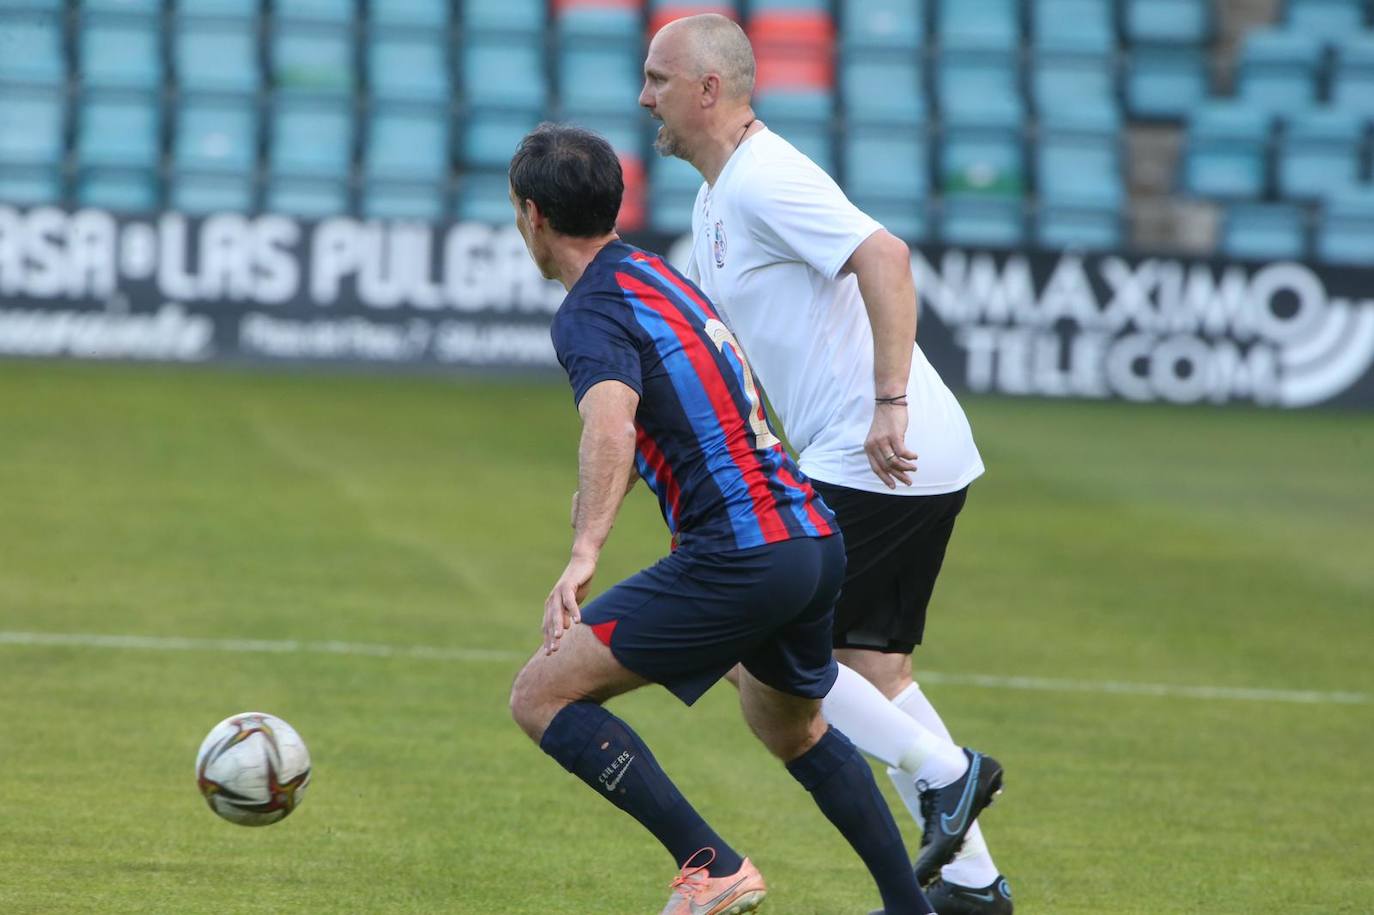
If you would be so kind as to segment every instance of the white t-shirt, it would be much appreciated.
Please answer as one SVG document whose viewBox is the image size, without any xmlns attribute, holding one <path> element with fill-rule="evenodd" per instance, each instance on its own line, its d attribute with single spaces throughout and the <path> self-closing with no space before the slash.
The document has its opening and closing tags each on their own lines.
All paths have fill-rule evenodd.
<svg viewBox="0 0 1374 915">
<path fill-rule="evenodd" d="M 875 411 L 872 330 L 855 275 L 839 275 L 855 249 L 882 226 L 854 206 L 826 173 L 784 139 L 766 129 L 748 138 L 732 155 L 712 188 L 702 184 L 693 209 L 693 250 L 687 273 L 715 302 L 758 376 L 807 475 L 825 483 L 879 493 L 891 493 L 870 468 L 863 446 Z M 911 487 L 897 485 L 896 494 L 915 495 L 949 493 L 965 487 L 985 469 L 960 405 L 913 341 L 907 444 L 919 456 Z"/>
</svg>

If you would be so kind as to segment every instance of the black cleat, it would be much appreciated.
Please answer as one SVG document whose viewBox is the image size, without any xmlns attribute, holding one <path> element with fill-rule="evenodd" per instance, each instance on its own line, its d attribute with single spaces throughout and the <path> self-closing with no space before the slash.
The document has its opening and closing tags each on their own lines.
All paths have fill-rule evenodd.
<svg viewBox="0 0 1374 915">
<path fill-rule="evenodd" d="M 999 875 L 998 879 L 987 887 L 973 888 L 950 883 L 941 878 L 924 891 L 926 896 L 938 915 L 1012 915 L 1013 907 L 1010 888 L 1005 878 Z"/>
<path fill-rule="evenodd" d="M 926 886 L 938 877 L 941 868 L 953 859 L 963 844 L 967 832 L 977 817 L 1003 789 L 1003 768 L 995 759 L 964 748 L 970 766 L 962 778 L 943 788 L 924 788 L 920 794 L 921 811 L 924 824 L 921 846 L 914 868 L 916 879 L 921 886 Z"/>
</svg>

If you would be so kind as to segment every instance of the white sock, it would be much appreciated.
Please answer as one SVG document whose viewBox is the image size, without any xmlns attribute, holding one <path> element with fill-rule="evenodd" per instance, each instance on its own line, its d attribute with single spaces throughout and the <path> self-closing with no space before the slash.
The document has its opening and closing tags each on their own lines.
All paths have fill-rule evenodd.
<svg viewBox="0 0 1374 915">
<path fill-rule="evenodd" d="M 835 685 L 823 701 L 822 711 L 826 720 L 845 735 L 864 752 L 933 786 L 940 787 L 958 780 L 967 769 L 967 761 L 962 752 L 945 738 L 933 733 L 886 698 L 881 691 L 855 671 L 841 664 Z"/>
<path fill-rule="evenodd" d="M 987 886 L 997 879 L 1000 873 L 992 859 L 979 825 L 976 821 L 968 831 L 964 844 L 953 861 L 942 869 L 941 874 L 946 881 L 963 886 L 979 888 Z M 953 745 L 952 737 L 939 715 L 915 682 L 892 700 L 892 704 L 921 725 L 929 732 L 941 735 L 948 744 Z M 912 780 L 899 769 L 889 768 L 889 775 L 904 803 L 918 824 L 923 826 L 920 814 L 919 795 Z"/>
</svg>

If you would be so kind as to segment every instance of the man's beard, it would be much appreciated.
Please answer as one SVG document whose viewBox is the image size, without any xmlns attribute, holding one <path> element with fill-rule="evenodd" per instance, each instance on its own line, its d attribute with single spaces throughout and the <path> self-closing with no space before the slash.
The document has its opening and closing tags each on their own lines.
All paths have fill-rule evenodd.
<svg viewBox="0 0 1374 915">
<path fill-rule="evenodd" d="M 679 157 L 681 150 L 677 139 L 665 125 L 661 124 L 654 142 L 654 148 L 661 157 Z"/>
</svg>

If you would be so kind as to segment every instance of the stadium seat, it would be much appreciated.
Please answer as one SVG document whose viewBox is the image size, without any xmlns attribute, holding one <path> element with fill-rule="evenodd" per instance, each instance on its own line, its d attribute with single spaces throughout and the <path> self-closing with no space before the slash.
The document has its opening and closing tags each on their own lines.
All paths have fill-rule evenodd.
<svg viewBox="0 0 1374 915">
<path fill-rule="evenodd" d="M 666 24 L 679 18 L 702 13 L 714 13 L 726 16 L 738 22 L 740 18 L 740 0 L 652 0 L 649 4 L 649 20 L 646 38 L 651 38 Z"/>
<path fill-rule="evenodd" d="M 162 0 L 85 0 L 81 5 L 81 10 L 86 14 L 114 14 L 150 18 L 160 16 L 162 9 Z M 53 6 L 62 5 L 58 3 Z"/>
<path fill-rule="evenodd" d="M 173 155 L 175 165 L 184 170 L 204 172 L 210 171 L 245 172 L 253 168 L 257 158 L 258 111 L 254 101 L 234 99 L 191 99 L 182 102 L 177 113 Z"/>
<path fill-rule="evenodd" d="M 643 33 L 643 22 L 638 4 L 632 7 L 599 4 L 580 6 L 565 3 L 556 15 L 556 25 L 560 42 L 600 41 L 618 43 L 638 43 Z"/>
<path fill-rule="evenodd" d="M 177 173 L 169 183 L 169 202 L 172 209 L 189 214 L 205 214 L 219 212 L 249 212 L 253 210 L 254 183 L 251 175 L 227 174 L 207 175 L 191 173 Z"/>
<path fill-rule="evenodd" d="M 576 125 L 594 132 L 606 139 L 619 154 L 639 157 L 645 149 L 646 129 L 646 121 L 639 115 L 589 115 L 575 119 Z"/>
<path fill-rule="evenodd" d="M 1052 250 L 1108 251 L 1119 249 L 1123 243 L 1121 210 L 1117 207 L 1106 205 L 1043 203 L 1036 216 L 1036 241 L 1041 248 Z"/>
<path fill-rule="evenodd" d="M 753 107 L 758 117 L 769 123 L 778 120 L 806 121 L 821 124 L 829 124 L 833 117 L 833 96 L 828 92 L 817 90 L 775 90 L 757 93 L 754 99 Z"/>
<path fill-rule="evenodd" d="M 1337 62 L 1333 74 L 1331 95 L 1334 105 L 1374 116 L 1374 33 L 1366 33 L 1348 39 L 1337 46 Z"/>
<path fill-rule="evenodd" d="M 642 86 L 641 75 L 642 61 L 638 47 L 584 45 L 563 46 L 557 55 L 561 109 L 566 115 L 607 112 L 622 112 L 635 107 Z"/>
<path fill-rule="evenodd" d="M 183 0 L 172 0 L 175 10 L 179 16 L 243 19 L 257 19 L 259 12 L 259 3 L 253 0 Z"/>
<path fill-rule="evenodd" d="M 866 196 L 851 197 L 852 202 L 861 210 L 879 223 L 895 236 L 909 242 L 925 240 L 930 230 L 927 214 L 928 207 L 926 201 L 914 202 L 894 199 L 883 196 L 870 197 Z"/>
<path fill-rule="evenodd" d="M 770 129 L 786 140 L 823 170 L 832 175 L 836 173 L 834 151 L 830 124 L 811 121 L 776 119 L 768 124 Z"/>
<path fill-rule="evenodd" d="M 1205 197 L 1236 198 L 1254 198 L 1262 195 L 1266 184 L 1266 169 L 1270 124 L 1270 115 L 1261 109 L 1239 103 L 1215 102 L 1195 110 L 1188 132 L 1183 171 L 1185 191 Z"/>
<path fill-rule="evenodd" d="M 0 14 L 0 33 L 3 37 L 4 54 L 0 54 L 0 83 L 16 83 L 43 86 L 57 86 L 65 83 L 66 73 L 61 21 L 55 14 Z"/>
<path fill-rule="evenodd" d="M 1360 0 L 1287 0 L 1286 23 L 1291 30 L 1327 39 L 1336 39 L 1357 33 L 1364 28 L 1364 13 Z"/>
<path fill-rule="evenodd" d="M 413 29 L 446 29 L 450 21 L 450 4 L 445 0 L 384 0 L 386 2 L 370 4 L 369 15 L 373 28 L 388 29 L 398 28 Z"/>
<path fill-rule="evenodd" d="M 1359 115 L 1348 110 L 1315 108 L 1293 113 L 1279 148 L 1277 167 L 1278 185 L 1281 196 L 1292 199 L 1307 199 L 1328 197 L 1355 184 L 1359 175 L 1364 128 Z"/>
<path fill-rule="evenodd" d="M 87 94 L 80 105 L 78 119 L 77 156 L 83 167 L 106 167 L 154 169 L 161 163 L 161 110 L 156 96 L 108 96 Z"/>
<path fill-rule="evenodd" d="M 1328 199 L 1319 226 L 1316 247 L 1317 257 L 1328 263 L 1353 266 L 1374 267 L 1374 186 L 1364 185 L 1349 189 Z"/>
<path fill-rule="evenodd" d="M 163 81 L 162 64 L 158 33 L 153 20 L 134 20 L 87 17 L 79 30 L 79 68 L 82 81 L 86 88 L 154 90 L 160 87 Z"/>
<path fill-rule="evenodd" d="M 542 113 L 548 105 L 548 81 L 545 77 L 545 57 L 542 45 L 522 36 L 477 36 L 469 34 L 464 47 L 462 66 L 464 91 L 467 104 L 473 108 L 499 108 Z"/>
<path fill-rule="evenodd" d="M 1032 68 L 1031 83 L 1036 109 L 1043 114 L 1086 107 L 1115 110 L 1117 106 L 1113 59 L 1105 54 L 1078 54 L 1055 51 L 1041 51 L 1036 54 Z"/>
<path fill-rule="evenodd" d="M 840 87 L 848 125 L 871 124 L 909 126 L 925 122 L 927 118 L 927 104 L 920 62 L 911 55 L 902 53 L 884 53 L 875 51 L 857 55 L 855 59 L 846 59 L 840 70 Z"/>
<path fill-rule="evenodd" d="M 467 32 L 515 32 L 527 34 L 542 33 L 545 27 L 547 12 L 545 0 L 464 0 L 462 23 Z"/>
<path fill-rule="evenodd" d="M 1116 42 L 1111 5 L 1100 0 L 1039 0 L 1031 5 L 1034 46 L 1041 51 L 1064 51 L 1085 54 L 1105 55 L 1114 49 Z"/>
<path fill-rule="evenodd" d="M 77 204 L 125 213 L 144 213 L 157 209 L 158 197 L 155 173 L 151 171 L 129 171 L 83 170 L 77 184 Z"/>
<path fill-rule="evenodd" d="M 278 99 L 272 109 L 269 154 L 270 169 L 274 176 L 288 175 L 340 179 L 346 178 L 350 171 L 353 151 L 353 111 L 351 102 L 294 102 L 288 99 Z"/>
<path fill-rule="evenodd" d="M 1213 26 L 1211 0 L 1125 0 L 1124 19 L 1125 34 L 1130 42 L 1186 45 L 1201 45 L 1211 39 Z"/>
<path fill-rule="evenodd" d="M 854 127 L 843 134 L 845 190 L 855 200 L 888 200 L 914 212 L 929 195 L 928 139 L 916 130 L 894 128 Z"/>
<path fill-rule="evenodd" d="M 1025 186 L 1024 156 L 1026 145 L 1019 130 L 974 128 L 962 128 L 951 125 L 946 130 L 940 156 L 940 185 L 942 190 L 966 196 L 986 195 L 1003 196 L 1020 193 Z"/>
<path fill-rule="evenodd" d="M 944 198 L 940 219 L 942 240 L 949 244 L 1014 248 L 1023 243 L 1025 234 L 1023 200 L 1018 197 L 991 197 L 953 194 Z"/>
<path fill-rule="evenodd" d="M 955 53 L 973 51 L 1012 52 L 1020 43 L 1020 24 L 1017 0 L 939 0 L 939 36 L 942 53 Z"/>
<path fill-rule="evenodd" d="M 14 168 L 0 169 L 0 199 L 8 203 L 23 205 L 60 203 L 62 198 L 62 182 L 60 169 L 50 166 L 42 167 Z"/>
<path fill-rule="evenodd" d="M 1258 105 L 1274 112 L 1299 111 L 1311 107 L 1315 98 L 1318 72 L 1322 57 L 1322 45 L 1316 37 L 1300 33 L 1277 30 L 1256 30 L 1246 37 L 1241 57 L 1239 73 L 1239 96 L 1252 105 Z"/>
<path fill-rule="evenodd" d="M 1222 234 L 1221 247 L 1224 254 L 1232 257 L 1257 260 L 1298 259 L 1306 254 L 1306 215 L 1301 207 L 1294 204 L 1236 203 L 1227 207 Z"/>
<path fill-rule="evenodd" d="M 240 21 L 177 20 L 173 36 L 173 54 L 179 85 L 182 91 L 248 93 L 256 92 L 261 84 L 261 75 L 258 63 L 258 23 L 256 19 L 245 18 Z"/>
<path fill-rule="evenodd" d="M 1122 160 L 1119 135 L 1115 133 L 1086 134 L 1053 125 L 1042 128 L 1040 141 L 1036 148 L 1036 182 L 1042 201 L 1054 204 L 1097 205 L 1119 208 L 1123 194 Z"/>
<path fill-rule="evenodd" d="M 278 23 L 270 45 L 274 79 L 278 92 L 293 94 L 326 95 L 340 96 L 353 91 L 356 82 L 351 33 L 343 28 L 324 28 Z"/>
<path fill-rule="evenodd" d="M 1202 102 L 1208 94 L 1208 80 L 1205 53 L 1198 49 L 1143 46 L 1132 50 L 1127 81 L 1127 102 L 1132 115 L 1149 119 L 1176 119 L 1184 117 Z"/>
<path fill-rule="evenodd" d="M 691 215 L 697 194 L 703 182 L 700 174 L 688 163 L 680 159 L 655 156 L 649 163 L 649 224 L 655 231 L 672 234 L 689 231 L 691 227 Z"/>
<path fill-rule="evenodd" d="M 365 153 L 367 177 L 401 181 L 437 183 L 447 179 L 450 167 L 449 124 L 445 110 L 413 111 L 378 109 L 373 111 L 369 120 Z"/>
<path fill-rule="evenodd" d="M 354 0 L 273 0 L 273 10 L 278 21 L 305 22 L 318 22 L 339 25 L 351 25 L 358 13 Z M 381 6 L 393 0 L 383 0 Z"/>
<path fill-rule="evenodd" d="M 451 95 L 451 89 L 447 57 L 447 40 L 440 34 L 373 34 L 368 43 L 368 63 L 371 93 L 374 99 L 385 102 L 423 102 L 447 104 Z"/>
<path fill-rule="evenodd" d="M 362 210 L 364 217 L 380 219 L 417 220 L 436 222 L 443 218 L 445 208 L 443 186 L 436 184 L 427 184 L 379 182 L 373 181 L 365 186 L 362 199 Z"/>
<path fill-rule="evenodd" d="M 847 0 L 841 4 L 840 34 L 845 54 L 871 50 L 904 52 L 910 55 L 918 51 L 925 40 L 926 0 Z"/>
<path fill-rule="evenodd" d="M 514 213 L 509 196 L 509 184 L 507 174 L 503 171 L 490 172 L 471 172 L 464 175 L 456 197 L 455 215 L 461 220 L 487 223 L 493 225 L 503 225 L 513 221 Z"/>
<path fill-rule="evenodd" d="M 348 189 L 344 183 L 336 181 L 324 181 L 296 178 L 283 178 L 275 177 L 269 180 L 266 190 L 265 209 L 271 212 L 309 218 L 323 218 L 345 214 L 348 210 Z"/>
<path fill-rule="evenodd" d="M 463 160 L 467 167 L 506 168 L 521 139 L 540 122 L 541 117 L 535 113 L 502 111 L 477 112 L 464 120 L 466 128 L 462 142 Z"/>
<path fill-rule="evenodd" d="M 1024 105 L 1021 98 L 1015 61 L 1007 56 L 968 53 L 942 56 L 939 65 L 939 99 L 943 117 L 948 124 L 983 127 L 1019 128 L 1024 117 Z"/>
<path fill-rule="evenodd" d="M 63 153 L 64 121 L 65 114 L 64 99 L 58 92 L 37 89 L 21 90 L 7 88 L 0 104 L 0 162 L 7 167 L 15 165 L 50 165 L 61 160 Z M 0 174 L 7 169 L 0 167 Z"/>
</svg>

